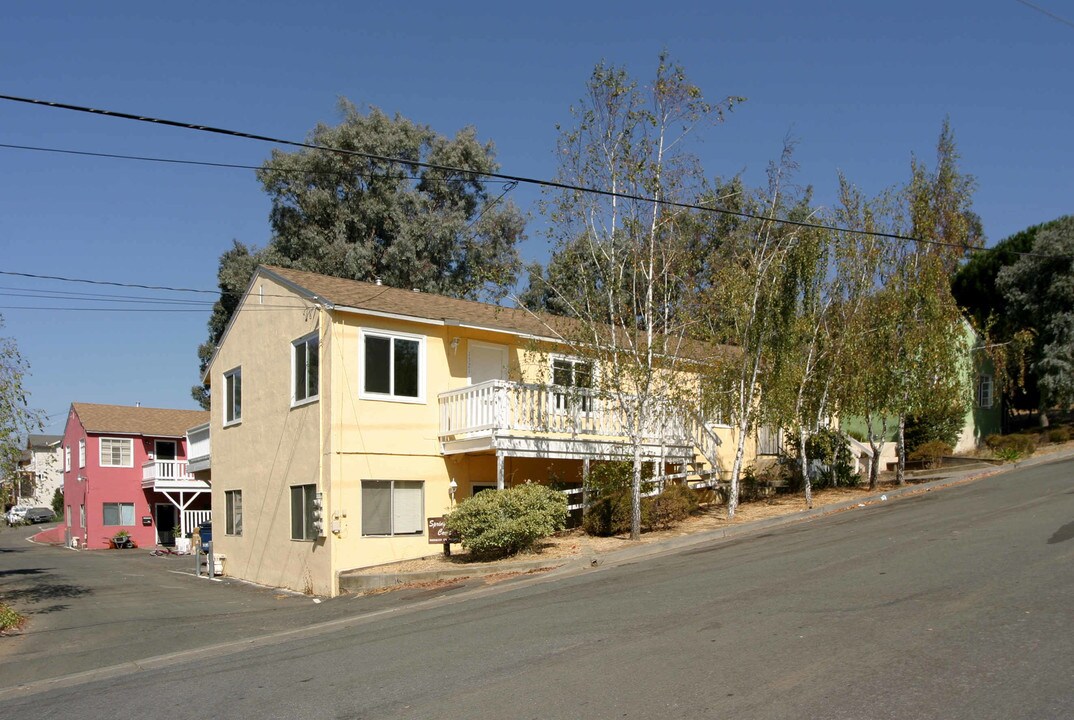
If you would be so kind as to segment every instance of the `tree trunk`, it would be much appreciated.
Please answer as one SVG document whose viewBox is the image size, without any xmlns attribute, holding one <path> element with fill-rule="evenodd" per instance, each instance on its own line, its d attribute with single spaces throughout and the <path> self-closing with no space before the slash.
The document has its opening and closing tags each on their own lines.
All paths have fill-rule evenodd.
<svg viewBox="0 0 1074 720">
<path fill-rule="evenodd" d="M 743 421 L 739 423 L 735 459 L 733 465 L 727 506 L 728 512 L 728 520 L 733 519 L 739 502 L 739 482 L 744 454 L 744 447 L 746 436 L 746 431 L 747 423 Z"/>
<path fill-rule="evenodd" d="M 800 460 L 805 498 L 807 504 L 807 508 L 812 509 L 813 505 L 812 491 L 810 475 L 808 465 L 809 460 L 807 455 L 806 446 L 807 433 L 804 427 L 799 429 L 799 448 Z"/>
<path fill-rule="evenodd" d="M 899 486 L 906 486 L 905 473 L 905 462 L 906 458 L 905 447 L 905 427 L 906 415 L 900 415 L 899 420 L 897 446 L 897 472 L 896 479 Z"/>
<path fill-rule="evenodd" d="M 873 454 L 869 470 L 869 481 L 868 486 L 870 490 L 876 490 L 878 487 L 878 481 L 880 457 L 882 447 L 882 443 L 878 446 L 873 429 L 873 425 L 871 415 L 867 412 L 866 417 L 867 436 L 870 448 Z"/>
<path fill-rule="evenodd" d="M 1050 426 L 1050 420 L 1047 413 L 1046 409 L 1042 407 L 1039 410 L 1039 426 L 1042 428 L 1046 428 Z"/>
<path fill-rule="evenodd" d="M 641 488 L 642 466 L 641 460 L 640 445 L 635 443 L 634 451 L 632 485 L 631 492 L 631 525 L 630 540 L 640 540 L 641 528 Z"/>
</svg>

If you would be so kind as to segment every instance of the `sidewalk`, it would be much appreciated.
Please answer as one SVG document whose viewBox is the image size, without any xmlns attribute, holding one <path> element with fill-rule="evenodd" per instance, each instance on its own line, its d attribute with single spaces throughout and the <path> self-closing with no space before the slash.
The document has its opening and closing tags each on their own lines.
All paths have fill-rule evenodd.
<svg viewBox="0 0 1074 720">
<path fill-rule="evenodd" d="M 629 547 L 603 552 L 590 552 L 568 557 L 535 558 L 522 560 L 511 559 L 402 573 L 386 567 L 384 572 L 374 573 L 367 569 L 345 572 L 340 577 L 341 592 L 358 593 L 399 588 L 414 585 L 502 575 L 517 575 L 542 570 L 561 569 L 565 570 L 616 564 L 664 554 L 696 545 L 741 537 L 838 513 L 866 507 L 973 481 L 1025 467 L 1074 458 L 1074 448 L 1033 456 L 1017 463 L 995 466 L 959 468 L 915 474 L 913 479 L 927 481 L 813 509 L 806 509 L 774 517 L 643 543 L 635 543 Z"/>
</svg>

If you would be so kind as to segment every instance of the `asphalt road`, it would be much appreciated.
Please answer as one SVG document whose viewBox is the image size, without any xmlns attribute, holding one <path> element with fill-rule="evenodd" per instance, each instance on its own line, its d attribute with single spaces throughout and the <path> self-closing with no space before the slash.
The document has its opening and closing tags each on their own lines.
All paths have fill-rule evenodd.
<svg viewBox="0 0 1074 720">
<path fill-rule="evenodd" d="M 728 543 L 714 544 L 636 562 L 441 600 L 426 607 L 318 629 L 229 654 L 212 654 L 144 671 L 3 700 L 3 714 L 11 718 L 212 717 L 243 718 L 946 718 L 1072 718 L 1074 708 L 1074 462 L 1066 461 L 1012 472 L 967 485 L 831 517 Z"/>
</svg>

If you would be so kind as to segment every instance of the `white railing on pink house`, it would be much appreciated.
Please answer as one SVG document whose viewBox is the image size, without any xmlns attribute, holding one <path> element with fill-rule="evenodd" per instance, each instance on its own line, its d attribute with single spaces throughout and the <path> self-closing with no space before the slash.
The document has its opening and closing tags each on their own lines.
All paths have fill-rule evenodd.
<svg viewBox="0 0 1074 720">
<path fill-rule="evenodd" d="M 194 481 L 194 476 L 188 471 L 187 460 L 149 460 L 142 465 L 143 475 L 142 479 L 143 487 L 159 482 Z"/>
</svg>

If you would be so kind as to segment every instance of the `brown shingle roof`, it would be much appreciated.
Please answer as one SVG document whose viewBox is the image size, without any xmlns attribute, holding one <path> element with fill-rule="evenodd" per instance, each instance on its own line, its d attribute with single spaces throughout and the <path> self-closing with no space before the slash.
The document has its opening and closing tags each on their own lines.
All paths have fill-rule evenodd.
<svg viewBox="0 0 1074 720">
<path fill-rule="evenodd" d="M 582 339 L 589 336 L 579 321 L 574 319 L 456 298 L 323 275 L 311 272 L 268 265 L 260 267 L 271 274 L 311 293 L 333 305 L 424 319 L 441 320 L 541 338 Z M 734 350 L 731 346 L 713 344 L 683 338 L 672 342 L 678 347 L 677 355 L 702 360 Z"/>
<path fill-rule="evenodd" d="M 524 309 L 504 307 L 486 303 L 403 289 L 354 280 L 332 277 L 310 272 L 272 266 L 262 266 L 269 272 L 316 295 L 334 305 L 425 319 L 456 321 L 465 324 L 542 337 L 556 336 L 549 328 L 562 327 L 571 321 L 551 316 L 538 317 Z"/>
<path fill-rule="evenodd" d="M 189 428 L 209 422 L 209 411 L 138 407 L 84 403 L 72 403 L 73 408 L 87 432 L 98 433 L 113 433 L 163 437 L 182 437 Z"/>
</svg>

